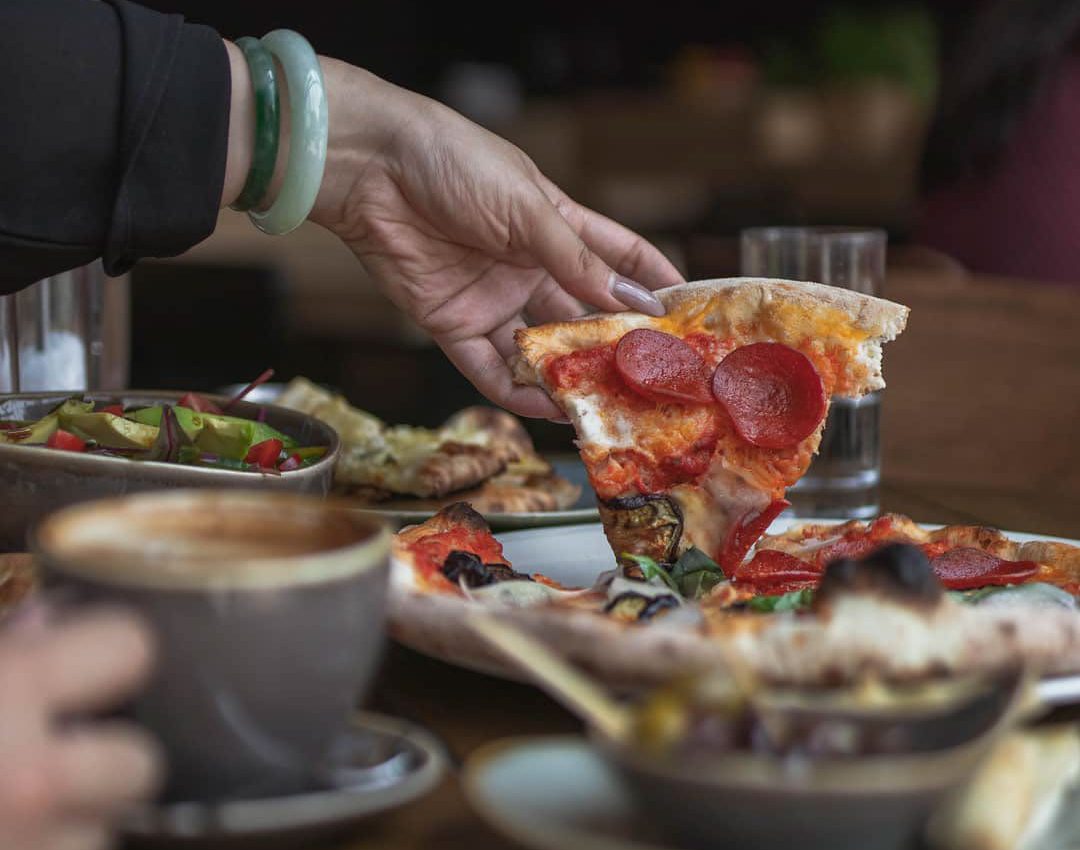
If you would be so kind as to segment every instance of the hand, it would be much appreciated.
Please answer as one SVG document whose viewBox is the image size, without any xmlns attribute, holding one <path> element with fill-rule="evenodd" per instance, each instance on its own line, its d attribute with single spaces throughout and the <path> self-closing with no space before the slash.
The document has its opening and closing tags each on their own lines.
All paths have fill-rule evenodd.
<svg viewBox="0 0 1080 850">
<path fill-rule="evenodd" d="M 346 63 L 322 59 L 329 100 L 330 132 L 326 172 L 311 218 L 340 236 L 387 295 L 433 337 L 454 364 L 491 400 L 522 415 L 555 418 L 563 415 L 540 389 L 514 386 L 506 360 L 515 353 L 514 331 L 530 323 L 564 320 L 586 312 L 580 301 L 607 312 L 633 308 L 661 316 L 665 309 L 649 290 L 682 282 L 679 272 L 651 244 L 622 226 L 574 202 L 545 177 L 521 150 L 428 98 L 403 90 Z M 250 83 L 240 52 L 228 44 L 233 70 L 233 114 L 249 119 L 232 122 L 224 202 L 240 191 L 251 145 Z"/>
<path fill-rule="evenodd" d="M 82 616 L 51 628 L 25 618 L 0 634 L 0 846 L 7 850 L 96 850 L 110 846 L 110 823 L 123 807 L 154 793 L 162 773 L 156 745 L 141 730 L 120 722 L 58 724 L 67 715 L 102 710 L 128 694 L 148 671 L 152 652 L 145 630 L 127 615 L 104 612 Z"/>
</svg>

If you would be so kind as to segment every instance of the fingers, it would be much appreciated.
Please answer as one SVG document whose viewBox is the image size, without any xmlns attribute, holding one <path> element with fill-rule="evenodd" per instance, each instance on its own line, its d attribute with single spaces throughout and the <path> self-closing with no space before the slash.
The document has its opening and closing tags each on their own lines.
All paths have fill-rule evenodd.
<svg viewBox="0 0 1080 850">
<path fill-rule="evenodd" d="M 567 220 L 551 202 L 541 195 L 538 200 L 530 205 L 527 219 L 519 229 L 523 236 L 523 244 L 562 288 L 575 297 L 602 310 L 613 312 L 625 310 L 628 306 L 613 294 L 612 287 L 622 283 L 622 289 L 638 288 L 639 301 L 634 306 L 656 315 L 663 315 L 664 307 L 648 290 L 630 281 L 621 281 L 611 268 L 578 235 Z"/>
<path fill-rule="evenodd" d="M 488 334 L 488 338 L 497 352 L 504 361 L 509 361 L 519 353 L 514 338 L 516 330 L 527 326 L 520 314 L 515 316 Z"/>
<path fill-rule="evenodd" d="M 162 759 L 156 743 L 143 731 L 128 723 L 95 724 L 91 729 L 75 729 L 62 734 L 52 752 L 49 768 L 56 784 L 55 790 L 66 809 L 89 814 L 111 812 L 153 795 L 162 780 Z"/>
<path fill-rule="evenodd" d="M 110 831 L 107 825 L 98 821 L 73 821 L 65 820 L 53 826 L 40 844 L 35 845 L 35 850 L 106 850 L 113 845 Z"/>
<path fill-rule="evenodd" d="M 684 278 L 670 261 L 654 246 L 642 237 L 620 224 L 594 211 L 571 201 L 567 201 L 578 211 L 570 217 L 572 226 L 577 222 L 577 231 L 584 242 L 588 245 L 618 273 L 642 284 L 651 289 L 658 289 L 684 282 Z"/>
<path fill-rule="evenodd" d="M 465 340 L 449 341 L 436 339 L 449 359 L 479 391 L 494 403 L 522 416 L 536 418 L 554 418 L 562 415 L 558 407 L 538 388 L 518 386 L 514 384 L 510 370 L 504 358 L 487 337 L 474 337 Z"/>
<path fill-rule="evenodd" d="M 57 625 L 28 648 L 38 671 L 39 686 L 53 709 L 60 712 L 92 710 L 108 707 L 127 696 L 141 683 L 150 670 L 153 649 L 151 635 L 141 622 L 126 612 L 106 610 L 87 614 Z"/>
<path fill-rule="evenodd" d="M 552 278 L 548 277 L 536 288 L 526 306 L 525 310 L 530 321 L 537 324 L 556 321 L 563 321 L 583 315 L 587 312 L 580 302 L 556 284 Z"/>
</svg>

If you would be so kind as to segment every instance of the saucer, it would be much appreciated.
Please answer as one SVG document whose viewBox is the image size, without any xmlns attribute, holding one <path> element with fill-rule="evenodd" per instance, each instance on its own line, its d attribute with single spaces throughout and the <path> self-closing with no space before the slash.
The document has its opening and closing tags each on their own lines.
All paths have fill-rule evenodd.
<svg viewBox="0 0 1080 850">
<path fill-rule="evenodd" d="M 374 713 L 356 712 L 349 734 L 334 746 L 336 764 L 330 789 L 273 798 L 230 801 L 218 804 L 186 803 L 140 806 L 119 826 L 124 850 L 225 850 L 253 847 L 270 850 L 307 847 L 345 834 L 361 820 L 411 801 L 432 789 L 442 777 L 448 764 L 443 748 L 433 736 L 413 724 Z"/>
<path fill-rule="evenodd" d="M 463 779 L 465 794 L 473 808 L 497 830 L 526 847 L 547 850 L 672 850 L 655 824 L 650 824 L 635 807 L 617 776 L 584 738 L 571 736 L 510 739 L 481 748 L 466 761 Z"/>
</svg>

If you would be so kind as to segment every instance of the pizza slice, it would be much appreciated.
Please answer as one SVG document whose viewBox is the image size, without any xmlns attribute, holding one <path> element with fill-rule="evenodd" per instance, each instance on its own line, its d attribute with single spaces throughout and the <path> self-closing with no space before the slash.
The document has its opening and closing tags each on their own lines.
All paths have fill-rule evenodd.
<svg viewBox="0 0 1080 850">
<path fill-rule="evenodd" d="M 1013 541 L 998 529 L 980 526 L 948 526 L 927 530 L 903 515 L 885 514 L 869 522 L 855 520 L 840 524 L 816 523 L 798 524 L 779 534 L 763 536 L 757 543 L 753 557 L 738 567 L 733 574 L 734 580 L 767 595 L 816 587 L 827 564 L 840 558 L 860 558 L 890 543 L 907 543 L 921 548 L 938 580 L 948 590 L 985 596 L 1002 588 L 1018 585 L 1051 585 L 1074 597 L 1080 593 L 1080 548 L 1050 540 Z"/>
<path fill-rule="evenodd" d="M 669 312 L 659 319 L 632 312 L 600 315 L 518 330 L 516 340 L 521 356 L 515 363 L 516 380 L 544 388 L 569 417 L 576 430 L 579 449 L 600 502 L 605 532 L 616 556 L 631 552 L 670 564 L 691 547 L 704 551 L 731 575 L 755 541 L 787 504 L 783 493 L 804 474 L 818 446 L 831 396 L 857 397 L 882 388 L 881 347 L 904 329 L 908 308 L 859 293 L 818 284 L 747 278 L 691 282 L 656 292 Z"/>
</svg>

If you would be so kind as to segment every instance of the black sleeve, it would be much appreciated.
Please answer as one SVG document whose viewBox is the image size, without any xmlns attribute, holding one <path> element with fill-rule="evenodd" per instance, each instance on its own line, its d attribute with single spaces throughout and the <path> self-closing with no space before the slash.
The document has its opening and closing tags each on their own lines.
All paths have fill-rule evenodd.
<svg viewBox="0 0 1080 850">
<path fill-rule="evenodd" d="M 121 274 L 144 256 L 175 256 L 208 236 L 214 229 L 224 177 L 231 81 L 227 54 L 219 36 L 210 28 L 185 23 L 180 16 L 159 14 L 124 0 L 1 0 L 0 15 L 0 293 L 13 291 L 38 279 L 103 257 L 109 274 Z"/>
</svg>

